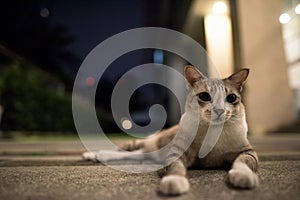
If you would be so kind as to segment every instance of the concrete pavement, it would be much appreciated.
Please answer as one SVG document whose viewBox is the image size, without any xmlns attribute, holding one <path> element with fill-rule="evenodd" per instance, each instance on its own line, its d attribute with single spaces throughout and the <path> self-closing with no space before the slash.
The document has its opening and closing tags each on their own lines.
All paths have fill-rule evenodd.
<svg viewBox="0 0 300 200">
<path fill-rule="evenodd" d="M 177 199 L 252 199 L 300 199 L 300 135 L 276 135 L 271 137 L 251 138 L 253 144 L 257 149 L 261 159 L 258 174 L 260 178 L 260 186 L 253 190 L 239 190 L 231 188 L 226 182 L 227 176 L 226 171 L 218 170 L 189 170 L 188 175 L 191 185 L 191 190 L 187 194 L 176 197 L 165 197 L 157 194 L 157 185 L 159 182 L 159 178 L 155 172 L 144 174 L 133 174 L 122 172 L 100 164 L 82 161 L 78 153 L 84 150 L 79 141 L 41 142 L 26 142 L 0 141 L 0 199 Z"/>
</svg>

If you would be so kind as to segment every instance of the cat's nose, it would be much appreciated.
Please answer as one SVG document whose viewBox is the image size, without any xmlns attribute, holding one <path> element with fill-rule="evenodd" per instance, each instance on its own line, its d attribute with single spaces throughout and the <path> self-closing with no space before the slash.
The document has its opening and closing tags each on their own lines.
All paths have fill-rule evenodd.
<svg viewBox="0 0 300 200">
<path fill-rule="evenodd" d="M 219 116 L 220 116 L 226 111 L 223 109 L 214 109 L 213 111 Z"/>
</svg>

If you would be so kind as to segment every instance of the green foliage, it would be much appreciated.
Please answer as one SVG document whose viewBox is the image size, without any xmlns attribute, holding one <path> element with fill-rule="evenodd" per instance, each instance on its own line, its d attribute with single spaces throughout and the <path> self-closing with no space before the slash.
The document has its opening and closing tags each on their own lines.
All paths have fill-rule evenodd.
<svg viewBox="0 0 300 200">
<path fill-rule="evenodd" d="M 71 97 L 58 93 L 53 87 L 59 81 L 44 72 L 31 66 L 26 66 L 26 70 L 20 63 L 15 63 L 10 66 L 3 67 L 0 72 L 0 104 L 4 107 L 4 112 L 2 117 L 1 126 L 1 130 L 13 130 L 36 131 L 75 131 L 72 115 Z"/>
</svg>

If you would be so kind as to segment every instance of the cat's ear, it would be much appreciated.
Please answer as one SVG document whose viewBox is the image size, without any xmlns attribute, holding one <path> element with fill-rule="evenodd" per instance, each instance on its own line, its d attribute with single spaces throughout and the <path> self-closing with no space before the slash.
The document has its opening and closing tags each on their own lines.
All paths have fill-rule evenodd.
<svg viewBox="0 0 300 200">
<path fill-rule="evenodd" d="M 244 68 L 228 77 L 228 78 L 233 84 L 238 91 L 241 92 L 243 88 L 243 86 L 249 74 L 250 69 Z"/>
<path fill-rule="evenodd" d="M 202 79 L 207 79 L 198 69 L 191 65 L 187 65 L 184 70 L 186 80 L 188 81 L 191 86 L 193 86 L 195 82 L 196 82 Z"/>
</svg>

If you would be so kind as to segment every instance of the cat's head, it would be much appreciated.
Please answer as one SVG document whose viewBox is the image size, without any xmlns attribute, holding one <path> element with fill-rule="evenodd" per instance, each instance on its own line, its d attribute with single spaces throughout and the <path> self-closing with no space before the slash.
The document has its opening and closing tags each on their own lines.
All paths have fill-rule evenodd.
<svg viewBox="0 0 300 200">
<path fill-rule="evenodd" d="M 206 77 L 199 71 L 194 67 L 189 65 L 185 67 L 185 76 L 188 82 L 194 90 L 194 96 L 197 100 L 199 105 L 200 115 L 201 120 L 215 124 L 222 123 L 225 121 L 238 119 L 244 115 L 244 107 L 241 101 L 241 93 L 245 82 L 247 78 L 249 73 L 249 69 L 242 69 L 239 71 L 224 79 L 210 79 Z"/>
</svg>

